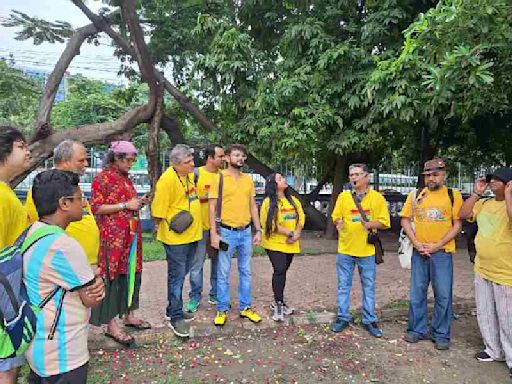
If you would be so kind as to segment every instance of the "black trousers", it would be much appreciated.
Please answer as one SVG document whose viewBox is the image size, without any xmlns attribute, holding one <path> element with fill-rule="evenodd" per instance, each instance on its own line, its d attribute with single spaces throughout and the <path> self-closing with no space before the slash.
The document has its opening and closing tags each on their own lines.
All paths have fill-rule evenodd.
<svg viewBox="0 0 512 384">
<path fill-rule="evenodd" d="M 38 376 L 35 372 L 31 370 L 29 374 L 28 380 L 29 384 L 86 384 L 87 382 L 88 369 L 89 363 L 87 363 L 82 366 L 68 372 L 61 374 L 48 377 L 42 377 Z"/>
<path fill-rule="evenodd" d="M 273 267 L 272 285 L 274 296 L 275 302 L 283 301 L 283 297 L 286 280 L 286 274 L 292 262 L 294 254 L 285 253 L 277 251 L 270 250 L 266 250 L 267 255 L 268 255 Z"/>
</svg>

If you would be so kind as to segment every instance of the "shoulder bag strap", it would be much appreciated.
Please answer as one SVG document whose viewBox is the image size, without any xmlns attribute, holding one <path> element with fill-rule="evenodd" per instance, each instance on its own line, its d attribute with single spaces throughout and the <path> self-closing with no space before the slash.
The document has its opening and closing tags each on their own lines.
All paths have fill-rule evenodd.
<svg viewBox="0 0 512 384">
<path fill-rule="evenodd" d="M 221 171 L 219 174 L 219 178 L 218 195 L 217 200 L 216 219 L 215 217 L 216 225 L 216 230 L 219 235 L 220 235 L 220 225 L 221 221 L 222 205 L 223 185 L 223 175 Z"/>
<path fill-rule="evenodd" d="M 367 222 L 369 221 L 361 205 L 356 196 L 355 192 L 354 191 L 351 195 L 356 206 L 363 221 Z"/>
</svg>

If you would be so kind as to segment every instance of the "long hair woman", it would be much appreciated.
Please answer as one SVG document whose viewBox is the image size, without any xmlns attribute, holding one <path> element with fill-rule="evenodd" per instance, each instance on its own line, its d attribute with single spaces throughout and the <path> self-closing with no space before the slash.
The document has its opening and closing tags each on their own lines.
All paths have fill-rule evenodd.
<svg viewBox="0 0 512 384">
<path fill-rule="evenodd" d="M 285 315 L 293 314 L 293 308 L 287 305 L 284 300 L 284 290 L 286 282 L 286 274 L 296 253 L 300 252 L 300 245 L 299 241 L 305 220 L 305 216 L 299 200 L 291 195 L 284 177 L 276 172 L 266 178 L 265 196 L 260 211 L 260 219 L 263 231 L 261 244 L 269 257 L 273 267 L 272 285 L 274 296 L 272 307 L 274 312 L 272 317 L 274 321 L 283 321 Z"/>
</svg>

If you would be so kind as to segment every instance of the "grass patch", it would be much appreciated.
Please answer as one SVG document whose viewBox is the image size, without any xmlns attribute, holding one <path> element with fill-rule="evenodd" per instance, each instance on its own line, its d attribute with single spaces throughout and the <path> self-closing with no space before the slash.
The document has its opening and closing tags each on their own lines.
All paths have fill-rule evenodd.
<svg viewBox="0 0 512 384">
<path fill-rule="evenodd" d="M 387 304 L 384 308 L 389 309 L 399 309 L 408 308 L 409 304 L 409 300 L 405 299 L 397 299 Z"/>
<path fill-rule="evenodd" d="M 165 251 L 162 244 L 155 239 L 152 233 L 143 233 L 143 261 L 146 262 L 161 260 L 166 260 Z M 318 255 L 322 253 L 319 249 L 315 248 L 303 248 L 300 254 L 303 255 Z M 263 256 L 267 257 L 265 250 L 260 246 L 255 246 L 253 249 L 253 255 L 258 257 Z"/>
</svg>

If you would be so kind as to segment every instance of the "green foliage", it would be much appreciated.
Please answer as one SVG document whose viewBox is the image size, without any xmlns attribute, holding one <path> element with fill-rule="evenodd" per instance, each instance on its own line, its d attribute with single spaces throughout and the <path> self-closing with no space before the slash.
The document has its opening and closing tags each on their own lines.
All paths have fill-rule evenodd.
<svg viewBox="0 0 512 384">
<path fill-rule="evenodd" d="M 23 72 L 14 68 L 4 61 L 0 59 L 0 123 L 11 124 L 21 128 L 27 133 L 33 124 L 35 119 L 35 112 L 37 108 L 39 98 L 42 92 L 41 86 L 23 74 Z"/>
<path fill-rule="evenodd" d="M 73 30 L 70 23 L 62 21 L 49 22 L 39 18 L 30 16 L 20 11 L 13 10 L 7 20 L 0 23 L 3 27 L 20 27 L 21 31 L 17 32 L 15 39 L 21 41 L 33 38 L 34 45 L 39 45 L 45 42 L 55 43 L 56 42 L 62 43 L 63 42 L 72 35 Z"/>
</svg>

